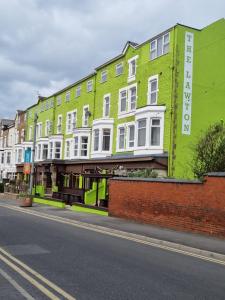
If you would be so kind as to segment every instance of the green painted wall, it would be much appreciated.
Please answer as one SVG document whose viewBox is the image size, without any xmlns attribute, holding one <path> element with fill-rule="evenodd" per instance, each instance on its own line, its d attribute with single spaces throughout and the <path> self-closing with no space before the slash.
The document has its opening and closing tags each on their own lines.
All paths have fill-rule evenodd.
<svg viewBox="0 0 225 300">
<path fill-rule="evenodd" d="M 221 120 L 225 120 L 225 54 L 225 20 L 222 19 L 206 27 L 202 31 L 195 30 L 181 26 L 176 26 L 177 44 L 176 54 L 177 56 L 177 88 L 175 92 L 177 109 L 176 112 L 176 121 L 174 125 L 175 136 L 172 144 L 176 144 L 174 154 L 175 154 L 173 168 L 170 164 L 170 172 L 172 176 L 180 178 L 192 178 L 193 174 L 191 170 L 191 163 L 193 155 L 193 146 L 197 141 L 199 137 L 206 129 L 209 125 Z M 192 114 L 191 135 L 182 135 L 182 115 L 184 68 L 184 37 L 185 31 L 194 32 L 194 46 L 193 69 Z"/>
</svg>

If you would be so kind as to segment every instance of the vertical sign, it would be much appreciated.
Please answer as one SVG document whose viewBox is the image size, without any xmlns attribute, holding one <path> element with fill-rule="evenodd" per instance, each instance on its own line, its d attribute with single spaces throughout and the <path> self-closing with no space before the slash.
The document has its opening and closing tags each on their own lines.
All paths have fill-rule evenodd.
<svg viewBox="0 0 225 300">
<path fill-rule="evenodd" d="M 31 170 L 31 148 L 27 148 L 25 151 L 24 158 L 24 164 L 23 173 L 26 174 L 30 174 Z"/>
<path fill-rule="evenodd" d="M 193 63 L 193 56 L 194 38 L 194 34 L 190 32 L 185 32 L 185 41 L 184 62 L 184 75 L 183 96 L 183 104 L 182 125 L 182 134 L 185 135 L 190 135 L 191 133 L 191 125 L 192 93 L 192 85 Z"/>
</svg>

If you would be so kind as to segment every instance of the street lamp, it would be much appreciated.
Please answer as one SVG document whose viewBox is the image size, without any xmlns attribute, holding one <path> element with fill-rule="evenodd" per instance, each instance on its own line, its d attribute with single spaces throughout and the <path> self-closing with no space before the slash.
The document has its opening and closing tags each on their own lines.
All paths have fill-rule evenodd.
<svg viewBox="0 0 225 300">
<path fill-rule="evenodd" d="M 32 193 L 33 184 L 34 178 L 34 169 L 35 155 L 36 139 L 36 133 L 37 121 L 38 117 L 37 113 L 35 113 L 34 118 L 34 122 L 33 139 L 33 143 L 32 156 L 31 171 L 30 175 L 29 190 L 31 196 Z"/>
</svg>

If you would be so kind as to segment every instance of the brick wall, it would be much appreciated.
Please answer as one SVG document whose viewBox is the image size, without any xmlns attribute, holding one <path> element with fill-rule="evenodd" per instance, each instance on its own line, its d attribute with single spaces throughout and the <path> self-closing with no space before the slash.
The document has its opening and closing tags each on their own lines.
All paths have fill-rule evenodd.
<svg viewBox="0 0 225 300">
<path fill-rule="evenodd" d="M 225 236 L 225 173 L 210 174 L 205 178 L 204 182 L 167 179 L 144 179 L 122 178 L 111 179 L 109 185 L 109 193 L 110 197 L 109 206 L 109 215 L 134 220 L 141 222 L 159 225 L 165 227 L 181 230 L 198 232 L 210 234 L 217 236 Z"/>
</svg>

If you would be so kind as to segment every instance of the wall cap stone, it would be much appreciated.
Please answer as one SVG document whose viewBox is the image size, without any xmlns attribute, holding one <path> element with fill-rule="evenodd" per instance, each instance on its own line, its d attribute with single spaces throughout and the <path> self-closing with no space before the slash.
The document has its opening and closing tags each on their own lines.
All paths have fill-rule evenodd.
<svg viewBox="0 0 225 300">
<path fill-rule="evenodd" d="M 209 172 L 211 173 L 207 173 L 206 176 L 211 177 L 225 177 L 225 172 Z"/>
<path fill-rule="evenodd" d="M 131 177 L 115 177 L 110 179 L 110 180 L 125 181 L 134 181 L 149 182 L 153 182 L 168 183 L 185 184 L 202 184 L 203 182 L 199 180 L 184 180 L 180 179 L 164 178 L 149 178 Z"/>
</svg>

